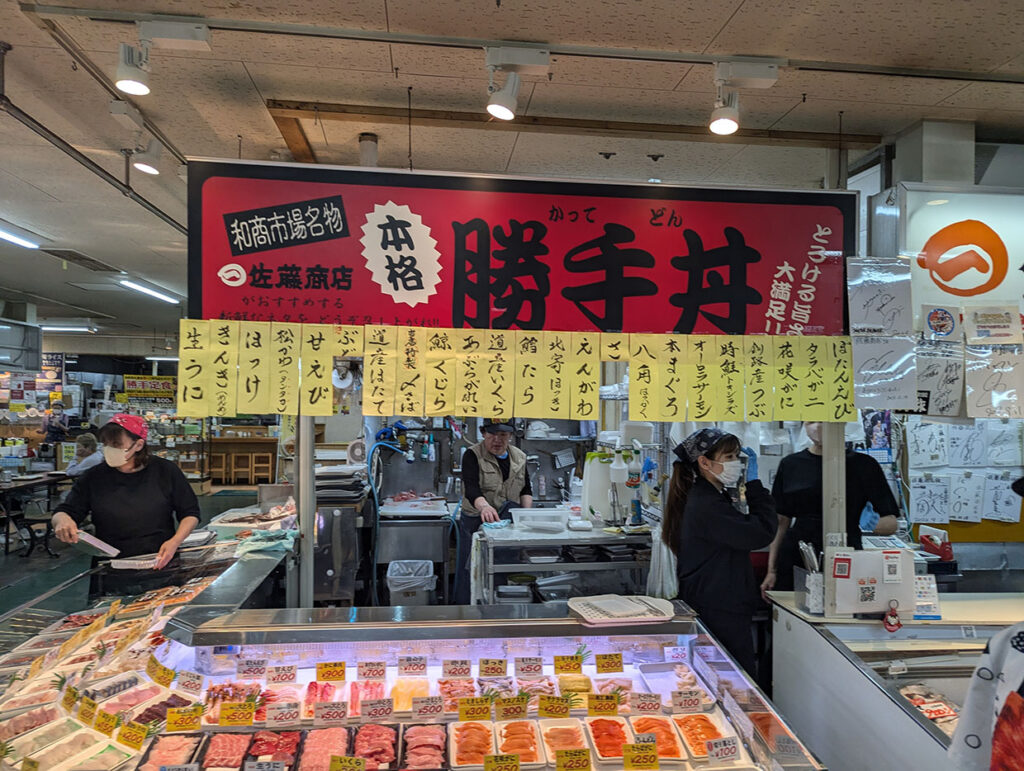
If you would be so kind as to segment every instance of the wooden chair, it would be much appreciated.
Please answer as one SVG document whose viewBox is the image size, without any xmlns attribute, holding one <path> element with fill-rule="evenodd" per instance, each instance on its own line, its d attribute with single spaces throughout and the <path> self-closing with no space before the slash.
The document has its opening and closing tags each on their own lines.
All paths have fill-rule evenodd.
<svg viewBox="0 0 1024 771">
<path fill-rule="evenodd" d="M 229 481 L 232 483 L 238 482 L 240 476 L 246 484 L 254 484 L 253 471 L 253 455 L 250 453 L 231 453 L 230 458 Z"/>
<path fill-rule="evenodd" d="M 224 482 L 227 478 L 228 474 L 227 461 L 227 453 L 211 453 L 209 471 L 212 478 L 219 482 Z"/>
<path fill-rule="evenodd" d="M 274 458 L 271 453 L 255 453 L 253 456 L 253 467 L 252 474 L 254 484 L 264 480 L 268 483 L 273 483 L 273 462 Z"/>
</svg>

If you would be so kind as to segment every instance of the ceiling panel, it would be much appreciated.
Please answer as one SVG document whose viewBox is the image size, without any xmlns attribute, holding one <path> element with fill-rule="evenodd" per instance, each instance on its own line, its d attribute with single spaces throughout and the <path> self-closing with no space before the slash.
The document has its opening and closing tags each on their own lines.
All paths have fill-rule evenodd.
<svg viewBox="0 0 1024 771">
<path fill-rule="evenodd" d="M 314 0 L 310 3 L 299 0 L 206 0 L 65 0 L 61 4 L 70 7 L 94 9 L 105 9 L 128 12 L 140 12 L 248 20 L 271 19 L 306 25 L 380 29 L 386 26 L 385 0 L 346 0 L 340 3 L 329 0 Z"/>
<path fill-rule="evenodd" d="M 718 169 L 709 181 L 718 184 L 741 186 L 790 187 L 809 189 L 820 189 L 826 169 L 827 150 L 816 148 L 784 148 L 761 146 L 746 146 Z"/>
</svg>

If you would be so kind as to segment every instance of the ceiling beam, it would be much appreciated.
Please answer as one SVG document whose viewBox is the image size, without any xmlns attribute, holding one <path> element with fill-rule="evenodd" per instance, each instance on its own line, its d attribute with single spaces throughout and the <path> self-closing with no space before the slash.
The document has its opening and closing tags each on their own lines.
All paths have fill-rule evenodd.
<svg viewBox="0 0 1024 771">
<path fill-rule="evenodd" d="M 281 134 L 293 157 L 294 161 L 304 163 L 317 163 L 315 153 L 298 118 L 281 115 L 271 114 Z"/>
<path fill-rule="evenodd" d="M 267 109 L 279 126 L 296 159 L 300 159 L 282 125 L 283 120 L 317 119 L 374 124 L 394 124 L 481 130 L 637 139 L 701 142 L 747 145 L 765 145 L 799 147 L 871 149 L 881 143 L 881 137 L 877 135 L 784 131 L 761 129 L 742 129 L 727 137 L 711 134 L 706 126 L 609 121 L 533 116 L 521 116 L 512 121 L 496 121 L 483 111 L 479 112 L 396 108 L 366 105 L 319 103 L 282 100 L 266 100 Z M 301 136 L 309 147 L 304 132 Z"/>
</svg>

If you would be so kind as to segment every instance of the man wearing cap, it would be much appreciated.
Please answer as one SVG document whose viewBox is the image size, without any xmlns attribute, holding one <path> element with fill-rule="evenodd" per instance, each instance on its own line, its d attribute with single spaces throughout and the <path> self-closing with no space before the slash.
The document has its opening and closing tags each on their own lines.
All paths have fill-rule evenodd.
<svg viewBox="0 0 1024 771">
<path fill-rule="evenodd" d="M 37 432 L 45 435 L 44 441 L 51 444 L 63 441 L 68 437 L 69 432 L 68 428 L 69 424 L 68 416 L 64 414 L 65 406 L 63 402 L 58 400 L 51 403 L 51 413 L 46 418 L 42 428 Z"/>
<path fill-rule="evenodd" d="M 526 466 L 526 455 L 517 447 L 510 444 L 514 426 L 501 420 L 486 420 L 482 428 L 484 436 L 481 442 L 470 447 L 464 454 L 461 462 L 464 494 L 459 521 L 459 543 L 456 604 L 468 604 L 470 597 L 470 554 L 473 535 L 483 522 L 496 522 L 501 518 L 499 512 L 511 504 L 526 508 L 532 507 L 532 492 Z"/>
<path fill-rule="evenodd" d="M 68 543 L 77 543 L 80 524 L 91 515 L 98 538 L 120 550 L 119 558 L 156 553 L 155 569 L 163 568 L 171 559 L 180 545 L 199 522 L 200 511 L 197 498 L 181 470 L 171 461 L 150 455 L 145 442 L 149 430 L 143 417 L 117 413 L 100 430 L 98 437 L 103 444 L 104 465 L 98 466 L 78 479 L 65 501 L 58 505 L 52 519 L 53 528 L 59 540 Z"/>
</svg>

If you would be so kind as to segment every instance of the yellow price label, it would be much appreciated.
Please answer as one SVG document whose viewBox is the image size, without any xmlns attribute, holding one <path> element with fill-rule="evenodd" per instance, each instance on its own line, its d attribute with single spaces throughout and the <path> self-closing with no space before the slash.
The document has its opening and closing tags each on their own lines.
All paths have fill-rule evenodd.
<svg viewBox="0 0 1024 771">
<path fill-rule="evenodd" d="M 520 756 L 517 754 L 498 754 L 494 755 L 484 755 L 484 771 L 520 771 Z"/>
<path fill-rule="evenodd" d="M 346 756 L 331 756 L 329 771 L 365 771 L 366 767 L 366 759 Z"/>
<path fill-rule="evenodd" d="M 223 726 L 252 726 L 256 706 L 254 702 L 225 702 L 221 706 L 218 725 Z"/>
<path fill-rule="evenodd" d="M 611 654 L 596 654 L 595 659 L 597 672 L 600 674 L 614 673 L 623 671 L 623 662 L 621 653 L 613 653 Z"/>
<path fill-rule="evenodd" d="M 146 673 L 153 681 L 162 686 L 169 687 L 176 675 L 175 671 L 161 664 L 152 653 L 150 655 L 146 667 Z"/>
<path fill-rule="evenodd" d="M 91 726 L 95 718 L 97 709 L 97 702 L 89 697 L 82 697 L 81 702 L 77 716 L 78 720 L 87 726 Z"/>
<path fill-rule="evenodd" d="M 177 708 L 171 708 L 167 709 L 166 726 L 166 732 L 182 732 L 197 731 L 201 729 L 202 708 L 199 704 L 193 706 Z"/>
<path fill-rule="evenodd" d="M 78 699 L 79 693 L 77 689 L 69 685 L 65 690 L 62 697 L 61 704 L 66 711 L 70 712 Z"/>
<path fill-rule="evenodd" d="M 138 751 L 146 740 L 148 731 L 146 726 L 133 721 L 126 724 L 121 727 L 116 738 L 117 742 L 134 750 Z"/>
<path fill-rule="evenodd" d="M 659 769 L 659 763 L 656 744 L 646 743 L 623 744 L 623 764 L 626 771 Z"/>
<path fill-rule="evenodd" d="M 564 718 L 569 717 L 571 707 L 569 698 L 565 697 L 559 697 L 541 694 L 538 698 L 538 713 L 541 718 Z"/>
<path fill-rule="evenodd" d="M 317 664 L 317 680 L 322 682 L 331 681 L 344 681 L 346 678 L 346 666 L 345 662 L 321 662 Z"/>
<path fill-rule="evenodd" d="M 458 712 L 460 721 L 469 721 L 489 719 L 490 715 L 491 703 L 489 698 L 485 697 L 469 697 L 458 699 Z"/>
<path fill-rule="evenodd" d="M 122 605 L 122 599 L 115 599 L 111 604 L 107 612 L 106 616 L 108 620 L 112 619 L 116 616 L 120 609 Z"/>
<path fill-rule="evenodd" d="M 619 698 L 614 694 L 588 694 L 588 716 L 601 717 L 613 716 L 617 715 L 619 704 Z"/>
<path fill-rule="evenodd" d="M 508 665 L 507 659 L 485 659 L 479 660 L 479 677 L 506 677 Z"/>
<path fill-rule="evenodd" d="M 581 674 L 583 661 L 581 655 L 556 655 L 554 658 L 554 664 L 555 674 Z"/>
<path fill-rule="evenodd" d="M 528 715 L 529 701 L 529 697 L 514 697 L 505 699 L 499 698 L 495 700 L 495 717 L 496 721 L 517 720 L 525 719 Z"/>
<path fill-rule="evenodd" d="M 26 679 L 31 679 L 35 677 L 43 667 L 45 656 L 39 656 L 32 662 Z"/>
<path fill-rule="evenodd" d="M 109 737 L 112 736 L 114 730 L 117 724 L 117 716 L 104 710 L 98 710 L 94 722 L 93 729 Z"/>
<path fill-rule="evenodd" d="M 591 767 L 590 749 L 568 749 L 568 750 L 556 750 L 556 771 L 588 771 Z"/>
<path fill-rule="evenodd" d="M 23 759 L 20 767 L 22 771 L 39 771 L 40 767 L 39 762 L 36 760 L 27 757 Z"/>
</svg>

